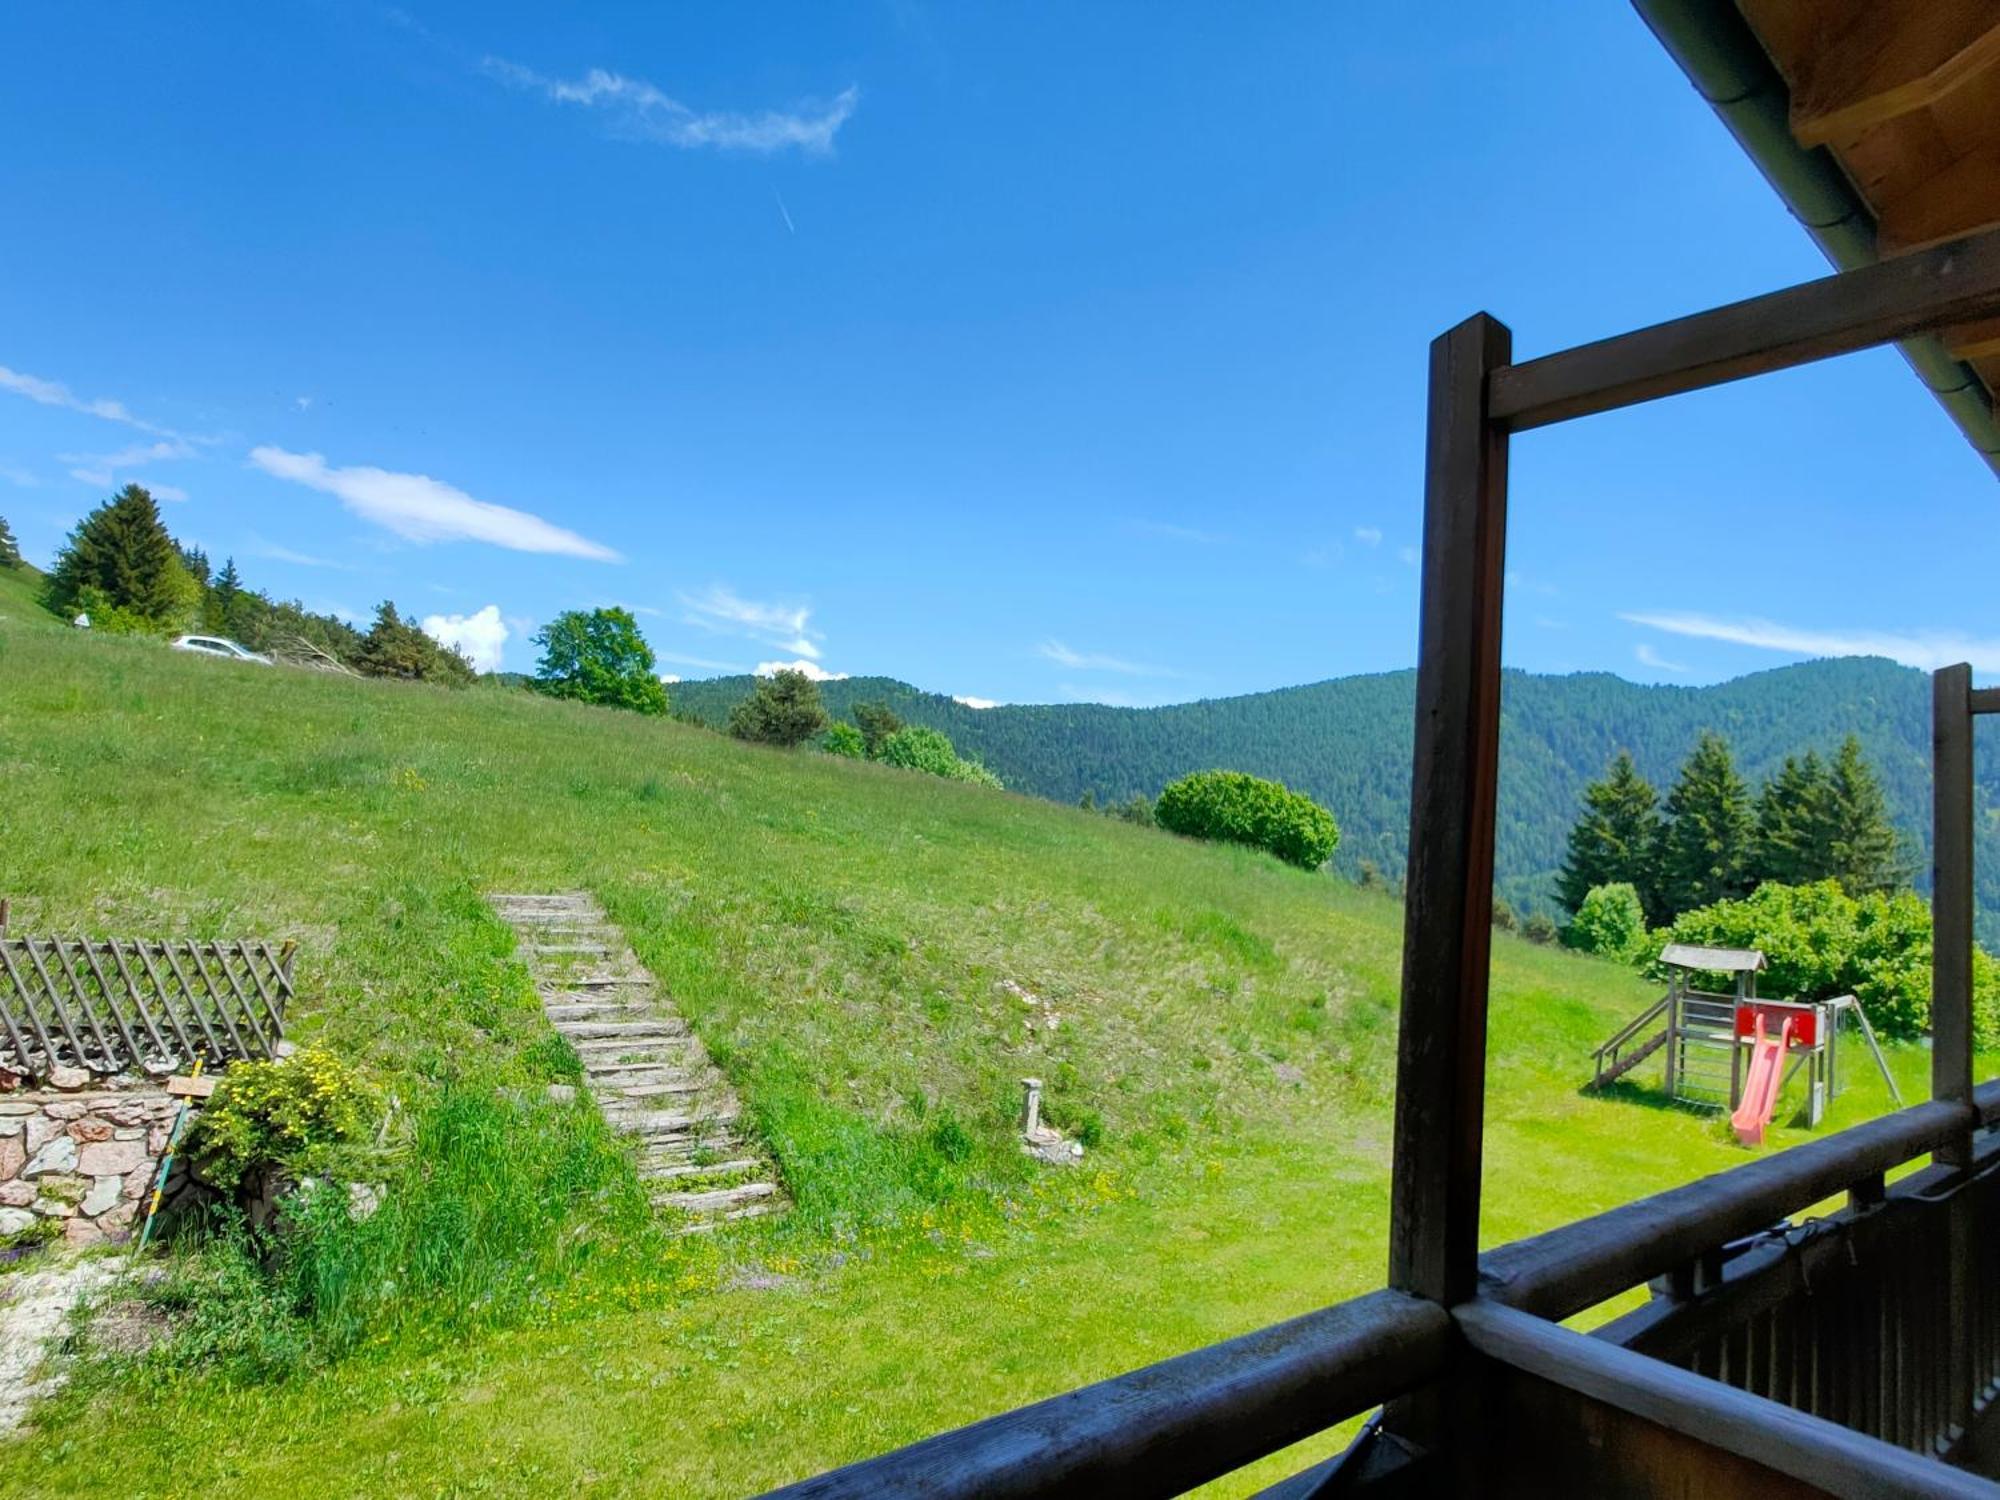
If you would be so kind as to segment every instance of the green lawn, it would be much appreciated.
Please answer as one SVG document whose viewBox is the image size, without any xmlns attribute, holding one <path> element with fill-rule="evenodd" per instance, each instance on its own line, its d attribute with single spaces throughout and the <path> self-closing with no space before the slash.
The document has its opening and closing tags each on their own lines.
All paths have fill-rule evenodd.
<svg viewBox="0 0 2000 1500">
<path fill-rule="evenodd" d="M 567 1178 L 542 1239 L 525 1229 L 485 1294 L 434 1279 L 425 1295 L 379 1290 L 360 1342 L 265 1378 L 174 1351 L 85 1378 L 0 1456 L 0 1495 L 735 1494 L 774 1484 L 1368 1289 L 1383 1279 L 1400 906 L 1381 894 L 1076 811 L 875 766 L 747 748 L 700 730 L 486 689 L 461 693 L 232 666 L 48 625 L 18 582 L 0 578 L 0 877 L 19 931 L 257 933 L 301 940 L 294 1037 L 320 1039 L 366 1064 L 412 1117 L 456 1088 L 532 1096 L 565 1067 L 481 890 L 595 890 L 740 1087 L 799 1205 L 790 1218 L 691 1246 L 630 1223 L 627 1183 Z M 1711 1118 L 1581 1093 L 1591 1047 L 1654 992 L 1616 967 L 1503 938 L 1495 946 L 1485 1239 L 1501 1242 L 1746 1159 Z M 1081 1169 L 1032 1169 L 1013 1152 L 1008 1131 L 1024 1074 L 1048 1079 L 1050 1114 L 1097 1142 Z M 532 1161 L 552 1132 L 588 1130 L 524 1104 L 499 1155 Z M 1855 1049 L 1833 1125 L 1886 1106 Z M 1060 1023 L 1033 1031 L 1005 979 L 1044 996 Z M 1218 1488 L 1236 1494 L 1297 1464 L 1296 1455 Z M 1925 1058 L 1894 1056 L 1914 1097 Z"/>
</svg>

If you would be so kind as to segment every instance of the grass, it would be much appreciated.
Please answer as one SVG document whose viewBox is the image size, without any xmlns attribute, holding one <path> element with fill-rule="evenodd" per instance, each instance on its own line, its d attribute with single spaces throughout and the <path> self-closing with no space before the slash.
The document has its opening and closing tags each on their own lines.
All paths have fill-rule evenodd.
<svg viewBox="0 0 2000 1500">
<path fill-rule="evenodd" d="M 91 1363 L 30 1436 L 0 1448 L 0 1495 L 742 1494 L 1376 1287 L 1383 1277 L 1400 909 L 1389 898 L 1253 857 L 1023 798 L 865 764 L 748 748 L 700 730 L 492 690 L 458 692 L 230 666 L 49 625 L 17 580 L 0 576 L 0 881 L 19 929 L 296 936 L 303 944 L 292 1032 L 363 1062 L 411 1123 L 386 1208 L 359 1231 L 331 1224 L 276 1282 L 214 1252 L 183 1263 L 159 1298 L 182 1306 L 184 1333 L 154 1356 Z M 594 890 L 734 1079 L 798 1203 L 788 1218 L 692 1244 L 664 1239 L 635 1203 L 630 1168 L 587 1111 L 547 1103 L 543 1085 L 575 1076 L 479 892 Z M 1712 1118 L 1580 1093 L 1592 1046 L 1654 993 L 1620 968 L 1500 937 L 1494 957 L 1485 1239 L 1498 1243 L 1746 1159 Z M 1035 1169 L 1012 1148 L 1019 1078 L 1046 1079 L 1048 1116 L 1096 1142 L 1079 1170 Z M 1886 1106 L 1854 1050 L 1830 1127 Z M 1242 1493 L 1331 1448 L 1326 1438 L 1217 1488 Z M 1914 1096 L 1926 1059 L 1904 1050 L 1892 1058 Z"/>
</svg>

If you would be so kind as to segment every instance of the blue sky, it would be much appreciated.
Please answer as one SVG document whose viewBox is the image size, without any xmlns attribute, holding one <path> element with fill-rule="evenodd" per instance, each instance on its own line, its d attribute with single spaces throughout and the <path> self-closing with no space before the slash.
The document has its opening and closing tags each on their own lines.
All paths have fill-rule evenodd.
<svg viewBox="0 0 2000 1500">
<path fill-rule="evenodd" d="M 1628 8 L 1610 4 L 930 6 L 904 1 L 830 6 L 271 5 L 212 15 L 147 5 L 9 7 L 0 31 L 0 504 L 30 557 L 46 562 L 80 514 L 128 479 L 154 487 L 176 532 L 280 595 L 363 616 L 385 597 L 507 668 L 532 668 L 531 631 L 565 607 L 632 606 L 668 672 L 692 676 L 798 659 L 987 700 L 1164 703 L 1409 665 L 1414 651 L 1425 347 L 1435 332 L 1482 307 L 1510 323 L 1523 357 L 1825 273 L 1819 255 Z M 1993 479 L 1893 353 L 1879 352 L 1517 439 L 1506 657 L 1518 667 L 1701 683 L 1836 649 L 2000 666 Z"/>
</svg>

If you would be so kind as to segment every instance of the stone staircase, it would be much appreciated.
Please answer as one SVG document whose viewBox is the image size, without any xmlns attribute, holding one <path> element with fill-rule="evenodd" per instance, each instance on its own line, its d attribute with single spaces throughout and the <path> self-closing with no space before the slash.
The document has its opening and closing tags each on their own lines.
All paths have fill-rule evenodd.
<svg viewBox="0 0 2000 1500">
<path fill-rule="evenodd" d="M 587 1087 L 609 1123 L 636 1144 L 638 1176 L 652 1189 L 654 1204 L 678 1216 L 685 1232 L 705 1232 L 727 1223 L 780 1212 L 785 1204 L 776 1169 L 757 1143 L 741 1128 L 739 1106 L 726 1080 L 592 897 L 583 891 L 548 894 L 491 894 L 488 901 L 520 938 L 520 952 L 551 1022 L 582 1060 Z"/>
</svg>

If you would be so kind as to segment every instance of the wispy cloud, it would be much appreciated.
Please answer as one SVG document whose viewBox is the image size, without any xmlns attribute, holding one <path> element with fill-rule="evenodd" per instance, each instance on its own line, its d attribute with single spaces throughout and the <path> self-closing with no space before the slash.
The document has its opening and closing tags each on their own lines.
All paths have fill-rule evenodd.
<svg viewBox="0 0 2000 1500">
<path fill-rule="evenodd" d="M 302 413 L 308 410 L 313 403 L 314 397 L 302 394 L 294 398 L 294 409 Z"/>
<path fill-rule="evenodd" d="M 1231 540 L 1228 535 L 1173 523 L 1139 520 L 1128 522 L 1128 529 L 1135 534 L 1205 546 L 1224 545 Z"/>
<path fill-rule="evenodd" d="M 678 593 L 686 622 L 706 630 L 739 635 L 814 660 L 823 655 L 823 634 L 809 628 L 810 606 L 794 603 L 768 603 L 743 599 L 726 585 L 717 584 L 697 593 Z"/>
<path fill-rule="evenodd" d="M 1357 526 L 1353 532 L 1354 539 L 1366 546 L 1375 547 L 1379 546 L 1383 540 L 1383 532 L 1379 527 L 1369 526 Z"/>
<path fill-rule="evenodd" d="M 422 618 L 421 628 L 434 639 L 463 653 L 476 669 L 482 671 L 497 671 L 502 663 L 504 645 L 510 633 L 497 605 L 490 604 L 470 614 L 451 615 L 435 614 Z"/>
<path fill-rule="evenodd" d="M 766 110 L 753 113 L 696 110 L 646 81 L 595 67 L 576 80 L 550 77 L 519 64 L 489 55 L 481 64 L 488 75 L 517 88 L 542 95 L 550 101 L 597 111 L 621 134 L 682 149 L 710 149 L 768 154 L 794 148 L 808 155 L 828 155 L 843 124 L 851 117 L 859 101 L 859 90 L 851 85 L 826 103 L 807 101 L 787 110 Z"/>
<path fill-rule="evenodd" d="M 1687 612 L 1635 612 L 1620 614 L 1625 621 L 1685 637 L 1714 640 L 1808 657 L 1881 656 L 1927 671 L 1964 661 L 1983 672 L 2000 672 L 2000 638 L 1981 638 L 1948 631 L 1893 632 L 1865 629 L 1823 630 L 1787 625 L 1756 617 L 1727 618 Z"/>
<path fill-rule="evenodd" d="M 1684 664 L 1664 659 L 1651 644 L 1641 642 L 1635 648 L 1635 658 L 1642 665 L 1655 670 L 1676 674 L 1686 674 L 1690 669 Z"/>
<path fill-rule="evenodd" d="M 1418 548 L 1411 546 L 1403 546 L 1398 549 L 1398 559 L 1409 567 L 1416 567 L 1420 561 L 1420 554 Z"/>
<path fill-rule="evenodd" d="M 656 650 L 656 660 L 683 666 L 718 672 L 741 673 L 746 670 L 742 663 L 711 659 Z"/>
<path fill-rule="evenodd" d="M 35 474 L 24 468 L 12 465 L 0 465 L 0 478 L 17 487 L 29 488 L 38 487 L 41 481 Z"/>
<path fill-rule="evenodd" d="M 146 444 L 134 444 L 110 453 L 67 453 L 57 455 L 58 461 L 71 466 L 70 475 L 88 485 L 110 486 L 119 472 L 128 472 L 158 463 L 195 457 L 197 452 L 184 438 L 172 437 Z M 161 493 L 162 487 L 153 487 L 154 494 L 161 498 L 174 498 Z"/>
<path fill-rule="evenodd" d="M 281 545 L 257 540 L 246 550 L 253 556 L 300 566 L 341 571 L 356 571 L 353 564 L 303 553 Z"/>
<path fill-rule="evenodd" d="M 334 495 L 350 511 L 408 541 L 420 543 L 461 540 L 479 541 L 515 551 L 571 556 L 600 561 L 620 561 L 617 551 L 524 511 L 479 500 L 444 482 L 424 475 L 387 471 L 372 467 L 332 467 L 319 453 L 297 454 L 272 446 L 258 446 L 249 455 L 252 465 L 275 477 Z"/>
<path fill-rule="evenodd" d="M 760 677 L 771 677 L 782 671 L 799 673 L 816 682 L 846 680 L 850 674 L 842 672 L 831 672 L 812 661 L 803 658 L 792 661 L 769 661 L 757 663 L 753 674 Z"/>
<path fill-rule="evenodd" d="M 1170 677 L 1180 675 L 1171 669 L 1133 661 L 1103 653 L 1075 650 L 1058 639 L 1044 640 L 1037 649 L 1039 655 L 1070 669 L 1100 671 L 1139 676 Z"/>
<path fill-rule="evenodd" d="M 155 483 L 147 486 L 148 491 L 155 499 L 171 502 L 186 502 L 189 498 L 189 492 L 176 485 Z"/>
<path fill-rule="evenodd" d="M 8 391 L 43 405 L 74 411 L 122 424 L 147 433 L 180 440 L 181 435 L 169 428 L 137 417 L 122 402 L 107 398 L 84 398 L 77 395 L 61 382 L 35 376 L 0 365 L 0 390 Z"/>
</svg>

